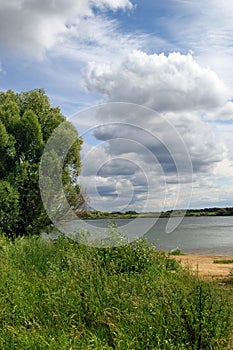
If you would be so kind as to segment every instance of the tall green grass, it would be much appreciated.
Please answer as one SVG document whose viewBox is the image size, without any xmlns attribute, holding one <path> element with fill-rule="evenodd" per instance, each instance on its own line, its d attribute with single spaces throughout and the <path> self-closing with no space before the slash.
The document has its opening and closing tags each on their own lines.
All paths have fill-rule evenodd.
<svg viewBox="0 0 233 350">
<path fill-rule="evenodd" d="M 231 309 L 226 299 L 211 285 L 192 276 L 174 260 L 169 258 L 163 252 L 156 252 L 142 240 L 122 247 L 112 248 L 93 248 L 77 244 L 63 237 L 55 241 L 50 241 L 40 238 L 30 238 L 18 239 L 14 243 L 0 236 L 0 349 L 62 349 L 97 349 L 101 350 L 108 349 L 136 350 L 149 349 L 186 349 L 223 349 L 227 347 L 231 323 Z"/>
</svg>

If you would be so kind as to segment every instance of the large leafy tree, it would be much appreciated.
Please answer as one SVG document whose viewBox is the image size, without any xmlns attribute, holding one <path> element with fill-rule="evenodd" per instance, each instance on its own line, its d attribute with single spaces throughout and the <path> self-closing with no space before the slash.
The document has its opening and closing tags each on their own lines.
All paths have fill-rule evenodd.
<svg viewBox="0 0 233 350">
<path fill-rule="evenodd" d="M 44 209 L 40 194 L 39 183 L 39 167 L 42 154 L 47 141 L 55 128 L 65 121 L 65 117 L 61 114 L 60 109 L 51 107 L 49 100 L 43 89 L 38 89 L 27 92 L 17 93 L 10 91 L 0 93 L 0 230 L 10 237 L 14 237 L 32 234 L 38 234 L 44 229 L 50 225 L 50 221 Z M 76 179 L 80 171 L 80 152 L 82 140 L 77 138 L 65 160 L 62 179 L 64 184 L 64 190 L 71 205 L 76 206 L 82 201 L 79 187 L 76 183 Z"/>
</svg>

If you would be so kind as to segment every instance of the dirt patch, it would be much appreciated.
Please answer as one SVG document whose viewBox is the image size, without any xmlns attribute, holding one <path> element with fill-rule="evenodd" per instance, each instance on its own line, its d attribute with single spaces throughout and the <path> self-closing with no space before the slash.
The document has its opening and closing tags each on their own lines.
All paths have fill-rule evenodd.
<svg viewBox="0 0 233 350">
<path fill-rule="evenodd" d="M 214 263 L 214 260 L 229 260 L 233 259 L 233 257 L 217 256 L 212 256 L 194 255 L 190 254 L 188 255 L 172 256 L 172 257 L 181 262 L 182 266 L 187 267 L 189 267 L 190 271 L 195 274 L 199 276 L 202 276 L 209 279 L 215 278 L 218 279 L 225 278 L 229 277 L 230 271 L 233 270 L 233 263 L 228 264 L 220 263 Z"/>
</svg>

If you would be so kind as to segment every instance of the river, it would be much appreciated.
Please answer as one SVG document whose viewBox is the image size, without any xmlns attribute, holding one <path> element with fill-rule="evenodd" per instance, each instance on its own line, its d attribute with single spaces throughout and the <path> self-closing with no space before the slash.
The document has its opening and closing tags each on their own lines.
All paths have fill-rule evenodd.
<svg viewBox="0 0 233 350">
<path fill-rule="evenodd" d="M 154 223 L 154 218 L 141 218 L 136 220 L 119 219 L 115 220 L 120 230 L 128 232 L 129 237 L 135 236 L 139 236 L 146 226 L 154 225 L 144 235 L 148 242 L 154 244 L 156 248 L 163 249 L 167 251 L 178 248 L 185 253 L 193 253 L 209 255 L 218 255 L 233 256 L 233 217 L 220 217 L 215 216 L 211 217 L 184 217 L 181 223 L 170 233 L 166 233 L 166 228 L 169 220 L 165 218 L 160 218 Z M 92 225 L 100 227 L 106 227 L 108 223 L 107 220 L 96 220 L 92 222 L 89 221 Z M 130 226 L 126 225 L 130 222 Z"/>
<path fill-rule="evenodd" d="M 154 244 L 156 248 L 168 251 L 178 248 L 185 253 L 191 253 L 207 255 L 214 255 L 233 256 L 233 217 L 214 217 L 184 217 L 183 219 L 171 233 L 166 233 L 167 224 L 169 219 L 165 218 L 154 219 L 152 218 L 137 218 L 137 220 L 119 219 L 115 220 L 119 230 L 126 233 L 128 237 L 132 240 L 136 237 L 140 237 L 145 232 L 144 236 L 149 243 Z M 87 223 L 93 232 L 103 231 L 109 224 L 109 220 L 88 220 Z M 72 221 L 70 224 L 73 230 L 76 231 L 82 221 Z M 173 218 L 170 222 L 175 221 L 177 218 Z"/>
</svg>

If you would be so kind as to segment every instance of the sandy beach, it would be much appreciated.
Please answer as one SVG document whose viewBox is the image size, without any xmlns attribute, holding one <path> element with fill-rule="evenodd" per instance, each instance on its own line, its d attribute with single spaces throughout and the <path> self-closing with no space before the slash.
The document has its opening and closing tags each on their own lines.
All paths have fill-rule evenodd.
<svg viewBox="0 0 233 350">
<path fill-rule="evenodd" d="M 233 270 L 233 263 L 228 264 L 220 263 L 214 263 L 214 260 L 233 260 L 233 256 L 217 256 L 213 255 L 213 256 L 198 255 L 186 254 L 188 255 L 172 256 L 172 257 L 181 262 L 182 266 L 188 266 L 193 273 L 199 275 L 197 276 L 202 276 L 207 279 L 220 279 L 229 277 L 230 271 Z"/>
</svg>

